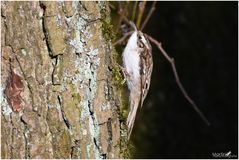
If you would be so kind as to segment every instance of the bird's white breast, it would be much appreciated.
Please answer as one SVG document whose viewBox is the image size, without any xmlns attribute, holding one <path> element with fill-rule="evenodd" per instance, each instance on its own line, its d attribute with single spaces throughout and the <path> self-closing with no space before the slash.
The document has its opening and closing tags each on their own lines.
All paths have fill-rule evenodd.
<svg viewBox="0 0 239 160">
<path fill-rule="evenodd" d="M 127 44 L 123 53 L 123 64 L 126 70 L 130 76 L 131 80 L 133 78 L 135 80 L 139 80 L 140 75 L 139 70 L 140 72 L 140 67 L 139 65 L 140 61 L 140 57 L 138 52 L 137 41 L 137 32 L 135 31 L 131 36 L 129 39 Z M 130 85 L 132 85 L 131 83 Z"/>
</svg>

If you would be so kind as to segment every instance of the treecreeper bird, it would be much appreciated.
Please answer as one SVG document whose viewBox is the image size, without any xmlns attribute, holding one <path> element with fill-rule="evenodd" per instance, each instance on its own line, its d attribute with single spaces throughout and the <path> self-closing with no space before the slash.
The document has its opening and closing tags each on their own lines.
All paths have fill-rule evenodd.
<svg viewBox="0 0 239 160">
<path fill-rule="evenodd" d="M 130 104 L 129 113 L 127 118 L 128 134 L 128 139 L 129 139 L 133 128 L 136 116 L 137 110 L 139 106 L 142 107 L 144 101 L 147 95 L 150 85 L 152 71 L 153 67 L 152 50 L 151 46 L 148 40 L 144 34 L 136 28 L 136 27 L 131 21 L 131 23 L 135 30 L 129 39 L 123 53 L 123 67 L 124 67 L 123 71 L 127 84 L 129 91 L 129 106 Z"/>
</svg>

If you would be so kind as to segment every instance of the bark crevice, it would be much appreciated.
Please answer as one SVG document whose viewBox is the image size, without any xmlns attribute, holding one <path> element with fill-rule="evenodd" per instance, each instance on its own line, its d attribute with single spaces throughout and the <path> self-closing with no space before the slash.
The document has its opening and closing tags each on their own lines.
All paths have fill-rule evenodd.
<svg viewBox="0 0 239 160">
<path fill-rule="evenodd" d="M 69 131 L 70 134 L 71 132 L 72 127 L 67 117 L 66 116 L 65 111 L 64 113 L 63 101 L 62 103 L 63 100 L 61 96 L 59 95 L 57 96 L 60 107 L 61 114 L 64 122 Z"/>
<path fill-rule="evenodd" d="M 29 132 L 29 130 L 27 126 L 27 124 L 21 117 L 21 121 L 24 125 L 24 130 L 23 134 L 24 134 L 25 148 L 25 157 L 23 158 L 27 159 L 31 158 L 29 149 L 29 145 L 27 144 L 29 144 L 28 135 L 27 135 Z"/>
</svg>

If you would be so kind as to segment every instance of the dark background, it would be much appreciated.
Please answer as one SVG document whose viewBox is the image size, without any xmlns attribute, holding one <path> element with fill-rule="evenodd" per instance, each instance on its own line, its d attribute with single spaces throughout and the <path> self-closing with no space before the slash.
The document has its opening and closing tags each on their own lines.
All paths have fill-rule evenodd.
<svg viewBox="0 0 239 160">
<path fill-rule="evenodd" d="M 153 46 L 154 69 L 152 76 L 151 87 L 143 107 L 138 113 L 135 126 L 132 135 L 132 139 L 134 146 L 134 158 L 214 158 L 211 153 L 225 153 L 231 151 L 231 155 L 238 155 L 238 49 L 238 2 L 157 2 L 157 7 L 154 13 L 144 31 L 162 43 L 164 48 L 170 56 L 174 57 L 180 78 L 185 88 L 189 94 L 210 121 L 211 126 L 208 126 L 203 122 L 184 97 L 176 84 L 170 64 L 165 59 L 155 46 Z"/>
</svg>

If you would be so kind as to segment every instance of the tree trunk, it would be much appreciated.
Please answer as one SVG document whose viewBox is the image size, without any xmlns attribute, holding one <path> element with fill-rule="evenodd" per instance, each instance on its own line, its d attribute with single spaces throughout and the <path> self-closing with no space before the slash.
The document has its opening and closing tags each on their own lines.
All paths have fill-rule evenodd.
<svg viewBox="0 0 239 160">
<path fill-rule="evenodd" d="M 1 41 L 2 48 L 1 63 L 2 67 L 1 72 L 2 79 L 1 96 L 2 111 L 1 114 L 1 158 L 120 158 L 124 158 L 127 149 L 125 145 L 126 132 L 124 120 L 121 120 L 122 116 L 123 97 L 121 96 L 122 90 L 119 86 L 122 79 L 116 64 L 116 60 L 117 54 L 112 47 L 111 40 L 112 33 L 109 18 L 109 12 L 108 2 L 61 2 L 2 2 Z"/>
</svg>

